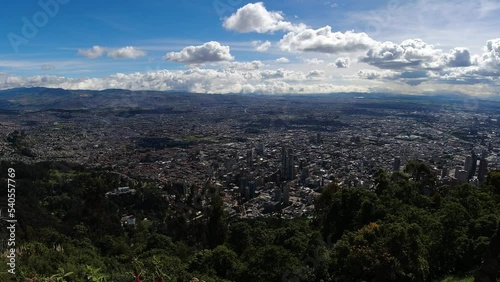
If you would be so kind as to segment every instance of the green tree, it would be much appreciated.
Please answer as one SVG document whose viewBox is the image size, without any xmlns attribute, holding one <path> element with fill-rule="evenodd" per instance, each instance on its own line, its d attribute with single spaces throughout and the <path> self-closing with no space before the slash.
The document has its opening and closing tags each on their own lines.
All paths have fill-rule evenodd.
<svg viewBox="0 0 500 282">
<path fill-rule="evenodd" d="M 252 245 L 251 228 L 247 223 L 243 222 L 237 222 L 237 223 L 230 225 L 229 228 L 228 243 L 231 248 L 239 255 L 240 255 L 248 248 Z"/>
<path fill-rule="evenodd" d="M 227 235 L 227 226 L 226 219 L 223 202 L 219 194 L 215 192 L 211 200 L 211 207 L 208 214 L 208 220 L 207 227 L 208 235 L 207 233 L 208 244 L 210 248 L 215 248 L 215 247 L 224 243 Z"/>
</svg>

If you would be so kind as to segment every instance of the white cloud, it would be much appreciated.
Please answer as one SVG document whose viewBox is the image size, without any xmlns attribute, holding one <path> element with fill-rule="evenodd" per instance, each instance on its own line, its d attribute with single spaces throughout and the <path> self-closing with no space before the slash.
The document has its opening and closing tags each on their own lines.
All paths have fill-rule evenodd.
<svg viewBox="0 0 500 282">
<path fill-rule="evenodd" d="M 338 68 L 349 68 L 350 64 L 350 58 L 346 57 L 339 57 L 341 58 L 337 58 L 337 59 L 333 64 L 329 64 L 336 66 Z"/>
<path fill-rule="evenodd" d="M 285 81 L 285 80 L 290 81 L 300 81 L 305 80 L 306 76 L 303 72 L 287 70 L 280 68 L 276 70 L 264 70 L 260 72 L 260 77 L 263 79 L 279 79 Z"/>
<path fill-rule="evenodd" d="M 361 57 L 359 61 L 364 62 L 382 69 L 405 70 L 439 70 L 447 68 L 466 67 L 473 65 L 473 59 L 469 49 L 460 47 L 454 48 L 448 53 L 444 53 L 442 49 L 437 49 L 432 45 L 426 43 L 419 39 L 410 39 L 404 41 L 400 44 L 389 42 L 379 43 L 368 51 L 365 56 Z"/>
<path fill-rule="evenodd" d="M 368 69 L 362 69 L 364 70 L 360 70 L 357 74 L 358 77 L 364 79 L 379 79 L 383 77 L 383 74 L 379 71 Z"/>
<path fill-rule="evenodd" d="M 307 63 L 309 65 L 316 65 L 323 64 L 324 62 L 324 60 L 321 60 L 317 58 L 313 58 L 311 59 L 304 59 L 304 63 Z"/>
<path fill-rule="evenodd" d="M 450 49 L 459 46 L 466 46 L 474 52 L 478 52 L 483 42 L 487 40 L 498 36 L 498 27 L 500 23 L 498 12 L 500 5 L 499 0 L 442 0 L 438 1 L 426 0 L 418 0 L 414 1 L 389 1 L 373 10 L 368 10 L 351 11 L 342 22 L 347 25 L 353 25 L 363 28 L 371 37 L 383 38 L 388 41 L 399 42 L 409 38 L 408 35 L 414 38 L 420 38 L 427 42 L 439 43 L 444 49 Z"/>
<path fill-rule="evenodd" d="M 334 8 L 338 7 L 338 4 L 334 2 L 328 1 L 327 0 L 324 4 L 325 6 L 329 6 L 330 8 Z"/>
<path fill-rule="evenodd" d="M 480 59 L 480 65 L 484 68 L 492 70 L 500 71 L 500 38 L 495 38 L 497 39 L 488 40 L 486 45 L 484 49 L 484 52 Z"/>
<path fill-rule="evenodd" d="M 265 66 L 265 64 L 258 60 L 253 60 L 255 61 L 247 62 L 225 62 L 223 63 L 223 67 L 228 69 L 243 70 L 256 70 L 261 68 Z"/>
<path fill-rule="evenodd" d="M 281 30 L 288 31 L 296 30 L 304 28 L 304 25 L 295 25 L 284 20 L 283 12 L 269 11 L 267 10 L 262 2 L 258 2 L 256 3 L 250 3 L 240 8 L 232 15 L 224 20 L 223 27 L 229 30 L 233 30 L 242 33 L 254 32 L 261 33 L 268 33 Z"/>
<path fill-rule="evenodd" d="M 311 72 L 310 70 L 306 77 L 309 79 L 318 79 L 324 76 L 325 72 L 320 70 L 312 70 Z"/>
<path fill-rule="evenodd" d="M 222 46 L 219 42 L 211 41 L 199 46 L 189 46 L 185 48 L 179 52 L 171 52 L 166 54 L 163 58 L 165 60 L 189 64 L 201 64 L 211 62 L 231 61 L 235 58 L 230 54 L 230 50 L 229 46 Z"/>
<path fill-rule="evenodd" d="M 280 63 L 288 63 L 289 61 L 289 59 L 285 57 L 281 57 L 275 60 L 277 61 L 275 62 Z"/>
<path fill-rule="evenodd" d="M 252 44 L 254 47 L 256 51 L 260 52 L 264 52 L 268 50 L 271 46 L 272 45 L 270 41 L 267 41 L 263 42 L 259 40 L 257 41 L 253 41 Z"/>
<path fill-rule="evenodd" d="M 53 65 L 52 65 L 45 64 L 40 67 L 41 70 L 45 70 L 46 71 L 55 69 L 56 67 Z"/>
<path fill-rule="evenodd" d="M 294 31 L 287 34 L 280 40 L 279 45 L 282 50 L 287 51 L 315 52 L 333 54 L 366 50 L 376 44 L 377 42 L 371 38 L 365 33 L 357 33 L 352 31 L 348 31 L 344 33 L 340 32 L 332 32 L 331 26 L 326 26 L 318 29 L 306 29 L 299 31 Z"/>
<path fill-rule="evenodd" d="M 465 48 L 455 48 L 451 50 L 449 54 L 444 54 L 441 56 L 442 64 L 449 67 L 467 67 L 472 65 L 472 59 L 471 54 L 469 49 Z"/>
<path fill-rule="evenodd" d="M 257 70 L 243 71 L 232 69 L 221 69 L 217 70 L 194 68 L 188 70 L 178 71 L 161 70 L 143 73 L 124 74 L 120 73 L 100 78 L 69 78 L 58 76 L 38 76 L 26 77 L 12 76 L 0 73 L 0 89 L 19 87 L 33 87 L 38 86 L 55 88 L 101 90 L 111 88 L 137 90 L 155 90 L 166 91 L 170 90 L 203 93 L 261 93 L 268 94 L 281 93 L 305 93 L 360 92 L 368 92 L 369 88 L 359 85 L 351 85 L 343 86 L 307 78 L 303 72 L 280 69 L 276 70 Z M 321 73 L 310 73 L 311 78 Z"/>
<path fill-rule="evenodd" d="M 499 86 L 500 72 L 500 38 L 496 38 L 487 41 L 483 50 L 483 54 L 479 56 L 471 56 L 471 65 L 462 67 L 451 68 L 441 72 L 438 77 L 443 82 L 457 84 L 487 84 L 498 87 Z M 459 58 L 464 57 L 467 59 L 468 55 L 458 55 Z M 456 53 L 462 54 L 459 52 L 453 52 Z"/>
<path fill-rule="evenodd" d="M 105 52 L 108 57 L 115 59 L 122 58 L 132 58 L 134 59 L 138 57 L 144 56 L 147 54 L 143 51 L 139 50 L 132 46 L 128 46 L 120 48 L 114 49 L 109 48 L 96 45 L 95 44 L 92 48 L 88 49 L 79 49 L 77 54 L 93 59 L 103 56 Z"/>
<path fill-rule="evenodd" d="M 410 39 L 404 41 L 400 44 L 389 42 L 378 43 L 367 52 L 365 56 L 361 57 L 359 61 L 364 62 L 382 69 L 398 69 L 421 68 L 434 68 L 439 67 L 438 62 L 442 54 L 442 50 L 435 49 L 433 45 L 428 44 L 419 39 Z"/>
<path fill-rule="evenodd" d="M 429 81 L 451 84 L 477 84 L 498 85 L 498 79 L 500 76 L 500 38 L 487 41 L 482 55 L 472 55 L 468 48 L 458 47 L 452 49 L 446 53 L 439 49 L 418 39 L 406 40 L 400 44 L 389 42 L 380 43 L 375 47 L 372 48 L 359 60 L 379 68 L 393 71 L 391 75 L 379 75 L 373 71 L 363 71 L 358 73 L 358 77 L 369 79 L 391 79 L 411 85 L 417 85 Z"/>
<path fill-rule="evenodd" d="M 107 55 L 112 58 L 130 58 L 134 59 L 138 57 L 144 56 L 147 54 L 143 51 L 139 50 L 132 46 L 127 46 L 122 48 L 110 50 L 107 51 Z"/>
<path fill-rule="evenodd" d="M 89 49 L 80 49 L 78 50 L 78 54 L 92 59 L 102 56 L 106 50 L 106 48 L 96 45 Z"/>
</svg>

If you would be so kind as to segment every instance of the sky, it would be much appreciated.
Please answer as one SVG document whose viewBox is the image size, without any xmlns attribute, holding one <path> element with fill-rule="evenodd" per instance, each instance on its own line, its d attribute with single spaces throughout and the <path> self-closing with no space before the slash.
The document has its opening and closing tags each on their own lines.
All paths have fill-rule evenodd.
<svg viewBox="0 0 500 282">
<path fill-rule="evenodd" d="M 99 90 L 110 88 L 138 90 L 167 90 L 203 93 L 236 93 L 295 94 L 349 92 L 385 92 L 409 94 L 446 93 L 457 92 L 473 95 L 497 95 L 500 83 L 500 2 L 496 0 L 365 0 L 357 1 L 277 0 L 262 2 L 251 2 L 240 0 L 141 0 L 100 1 L 54 0 L 28 0 L 24 1 L 4 1 L 0 10 L 0 89 L 41 86 L 57 88 Z"/>
</svg>

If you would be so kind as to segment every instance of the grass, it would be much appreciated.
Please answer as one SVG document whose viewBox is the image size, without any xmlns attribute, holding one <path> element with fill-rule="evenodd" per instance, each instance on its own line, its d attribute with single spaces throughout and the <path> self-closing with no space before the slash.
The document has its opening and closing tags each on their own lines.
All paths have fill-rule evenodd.
<svg viewBox="0 0 500 282">
<path fill-rule="evenodd" d="M 89 173 L 80 172 L 72 170 L 67 172 L 63 172 L 56 170 L 51 170 L 50 173 L 50 177 L 48 182 L 51 184 L 55 184 L 61 182 L 61 180 L 64 181 L 71 181 L 75 176 L 82 175 L 89 175 Z"/>
<path fill-rule="evenodd" d="M 474 277 L 471 276 L 467 277 L 459 277 L 449 276 L 440 281 L 443 282 L 474 282 Z"/>
</svg>

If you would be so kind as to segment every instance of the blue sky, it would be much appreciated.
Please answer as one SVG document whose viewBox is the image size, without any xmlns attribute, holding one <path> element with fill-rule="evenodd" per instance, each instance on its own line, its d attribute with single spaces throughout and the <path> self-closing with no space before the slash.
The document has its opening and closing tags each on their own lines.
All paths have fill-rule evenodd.
<svg viewBox="0 0 500 282">
<path fill-rule="evenodd" d="M 415 0 L 312 1 L 300 0 L 281 0 L 262 2 L 253 2 L 238 0 L 183 0 L 177 1 L 155 0 L 134 1 L 130 0 L 110 1 L 41 0 L 37 1 L 5 1 L 2 5 L 0 21 L 0 89 L 24 86 L 40 86 L 82 89 L 126 88 L 131 89 L 176 90 L 210 93 L 323 93 L 353 91 L 360 92 L 386 91 L 410 93 L 441 92 L 466 92 L 470 94 L 485 95 L 497 93 L 500 70 L 500 2 L 493 0 L 445 1 Z"/>
</svg>

